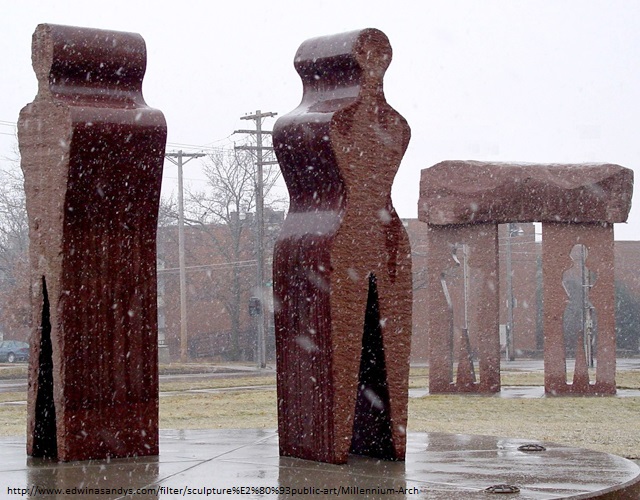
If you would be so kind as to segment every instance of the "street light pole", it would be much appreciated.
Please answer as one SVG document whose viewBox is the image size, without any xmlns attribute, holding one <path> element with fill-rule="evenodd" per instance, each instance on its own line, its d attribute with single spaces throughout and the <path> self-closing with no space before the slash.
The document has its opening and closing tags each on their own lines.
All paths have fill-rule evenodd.
<svg viewBox="0 0 640 500">
<path fill-rule="evenodd" d="M 510 223 L 507 226 L 506 259 L 507 301 L 507 315 L 506 338 L 506 347 L 505 356 L 507 361 L 514 361 L 515 359 L 513 332 L 514 317 L 513 312 L 514 307 L 513 284 L 512 257 L 511 240 L 514 229 L 514 224 Z"/>
</svg>

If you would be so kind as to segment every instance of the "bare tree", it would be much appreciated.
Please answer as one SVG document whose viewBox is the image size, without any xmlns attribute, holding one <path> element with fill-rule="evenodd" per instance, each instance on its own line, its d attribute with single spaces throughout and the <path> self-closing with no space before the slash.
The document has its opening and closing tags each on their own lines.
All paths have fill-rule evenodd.
<svg viewBox="0 0 640 500">
<path fill-rule="evenodd" d="M 23 257 L 28 250 L 28 221 L 25 201 L 24 184 L 21 169 L 9 167 L 0 171 L 0 270 L 8 271 L 12 262 L 18 257 Z"/>
<path fill-rule="evenodd" d="M 178 213 L 177 202 L 172 195 L 168 197 L 161 197 L 159 205 L 158 224 L 159 228 L 171 226 L 177 224 L 178 217 Z"/>
<path fill-rule="evenodd" d="M 3 332 L 12 338 L 27 339 L 30 314 L 29 307 L 29 273 L 28 256 L 29 234 L 23 179 L 16 153 L 16 158 L 6 159 L 0 171 L 0 322 Z"/>
<path fill-rule="evenodd" d="M 255 212 L 256 177 L 255 160 L 253 154 L 247 150 L 229 149 L 220 149 L 210 153 L 204 167 L 204 171 L 207 181 L 206 189 L 202 191 L 189 193 L 188 198 L 189 204 L 188 208 L 193 217 L 191 223 L 201 224 L 220 223 L 229 225 L 235 222 L 238 215 L 242 216 Z M 284 204 L 282 197 L 277 197 L 273 189 L 279 177 L 279 168 L 275 165 L 266 165 L 263 172 L 263 191 L 266 206 L 279 206 Z"/>
<path fill-rule="evenodd" d="M 242 323 L 243 312 L 247 307 L 248 298 L 255 285 L 255 218 L 256 186 L 255 159 L 249 151 L 233 149 L 234 150 L 217 150 L 209 154 L 204 169 L 207 181 L 205 189 L 187 193 L 185 223 L 198 227 L 207 233 L 217 252 L 223 259 L 227 266 L 217 268 L 215 292 L 218 299 L 223 302 L 231 323 L 231 350 L 230 357 L 237 359 L 242 353 L 247 351 L 247 346 L 242 345 L 243 332 Z M 270 165 L 264 169 L 263 178 L 265 206 L 272 209 L 283 205 L 283 200 L 274 195 L 273 188 L 279 176 L 278 165 Z M 269 255 L 273 246 L 267 240 L 266 244 Z"/>
</svg>

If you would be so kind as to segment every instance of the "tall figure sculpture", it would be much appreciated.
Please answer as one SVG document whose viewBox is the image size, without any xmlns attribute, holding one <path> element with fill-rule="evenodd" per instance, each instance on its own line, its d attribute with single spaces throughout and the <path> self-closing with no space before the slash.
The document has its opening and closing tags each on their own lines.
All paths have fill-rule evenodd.
<svg viewBox="0 0 640 500">
<path fill-rule="evenodd" d="M 274 259 L 274 283 L 280 453 L 284 455 L 333 463 L 346 463 L 349 453 L 401 460 L 405 454 L 412 299 L 411 262 L 408 236 L 391 202 L 391 185 L 411 136 L 406 120 L 385 101 L 382 78 L 393 56 L 387 37 L 379 30 L 370 29 L 308 40 L 301 45 L 295 57 L 295 67 L 303 82 L 303 99 L 298 108 L 278 120 L 274 128 L 274 146 L 290 195 L 290 210 L 276 244 Z"/>
<path fill-rule="evenodd" d="M 33 65 L 39 83 L 37 98 L 21 111 L 18 128 L 29 220 L 33 326 L 29 379 L 27 449 L 29 455 L 52 457 L 63 461 L 158 454 L 158 393 L 156 283 L 156 226 L 167 125 L 161 112 L 147 107 L 140 92 L 146 65 L 145 41 L 137 34 L 40 24 L 33 35 Z"/>
</svg>

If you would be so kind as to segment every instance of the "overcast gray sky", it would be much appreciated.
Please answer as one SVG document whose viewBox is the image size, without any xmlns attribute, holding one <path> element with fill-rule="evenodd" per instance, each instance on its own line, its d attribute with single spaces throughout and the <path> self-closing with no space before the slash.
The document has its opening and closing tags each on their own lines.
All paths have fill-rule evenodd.
<svg viewBox="0 0 640 500">
<path fill-rule="evenodd" d="M 239 117 L 257 109 L 285 114 L 300 103 L 301 85 L 292 63 L 296 49 L 306 38 L 369 27 L 381 29 L 390 39 L 395 54 L 384 83 L 387 101 L 406 117 L 412 129 L 412 139 L 394 184 L 393 201 L 402 217 L 417 217 L 419 171 L 445 159 L 542 162 L 610 162 L 632 168 L 640 179 L 640 2 L 633 0 L 459 0 L 379 1 L 321 0 L 313 2 L 294 0 L 219 2 L 183 0 L 179 2 L 122 0 L 105 2 L 73 1 L 0 0 L 0 157 L 9 156 L 15 141 L 10 123 L 17 121 L 19 110 L 35 97 L 37 86 L 30 59 L 31 35 L 39 22 L 138 32 L 147 40 L 148 64 L 143 91 L 148 105 L 163 110 L 169 125 L 169 151 L 182 145 L 225 146 L 232 131 L 250 125 Z M 616 239 L 640 240 L 640 195 L 637 188 L 629 223 L 616 225 Z M 164 177 L 169 191 L 175 183 L 175 167 L 167 161 Z M 199 179 L 196 160 L 184 171 L 188 179 Z"/>
</svg>

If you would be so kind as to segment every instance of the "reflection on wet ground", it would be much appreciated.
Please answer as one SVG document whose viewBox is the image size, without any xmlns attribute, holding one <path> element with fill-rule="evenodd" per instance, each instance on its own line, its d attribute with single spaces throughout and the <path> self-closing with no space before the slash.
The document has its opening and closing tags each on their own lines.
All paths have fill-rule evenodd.
<svg viewBox="0 0 640 500">
<path fill-rule="evenodd" d="M 353 456 L 345 467 L 278 456 L 277 433 L 273 430 L 244 429 L 240 430 L 189 430 L 161 432 L 160 456 L 135 459 L 100 460 L 60 464 L 26 457 L 24 438 L 0 438 L 3 456 L 0 472 L 0 497 L 26 492 L 25 496 L 48 496 L 52 498 L 131 498 L 203 498 L 208 492 L 212 497 L 277 498 L 301 497 L 306 499 L 335 497 L 339 493 L 341 498 L 371 498 L 487 499 L 486 488 L 502 484 L 514 486 L 521 490 L 517 498 L 552 499 L 594 494 L 627 487 L 627 493 L 620 492 L 615 498 L 638 498 L 639 491 L 630 492 L 632 484 L 640 485 L 640 468 L 632 462 L 609 454 L 545 443 L 545 450 L 529 451 L 519 449 L 523 444 L 542 444 L 519 439 L 433 433 L 409 433 L 406 462 L 388 462 Z"/>
</svg>

